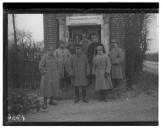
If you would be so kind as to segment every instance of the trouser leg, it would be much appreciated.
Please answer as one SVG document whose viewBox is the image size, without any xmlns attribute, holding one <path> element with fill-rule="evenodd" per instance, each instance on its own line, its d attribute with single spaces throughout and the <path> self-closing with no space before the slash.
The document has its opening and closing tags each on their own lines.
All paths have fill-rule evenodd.
<svg viewBox="0 0 161 128">
<path fill-rule="evenodd" d="M 83 101 L 87 103 L 88 103 L 88 99 L 86 97 L 86 87 L 84 85 L 82 88 L 82 93 Z"/>
<path fill-rule="evenodd" d="M 60 88 L 62 91 L 65 87 L 65 80 L 66 79 L 62 78 L 60 80 Z"/>
<path fill-rule="evenodd" d="M 44 104 L 43 108 L 46 109 L 47 107 L 47 97 L 44 97 Z"/>
<path fill-rule="evenodd" d="M 107 101 L 107 90 L 102 90 L 100 91 L 101 99 L 101 100 L 106 101 Z"/>
<path fill-rule="evenodd" d="M 93 78 L 92 69 L 92 65 L 90 63 L 90 75 L 89 80 L 89 84 L 92 84 L 93 82 Z"/>
<path fill-rule="evenodd" d="M 86 99 L 86 87 L 82 87 L 82 95 L 83 99 Z"/>
<path fill-rule="evenodd" d="M 79 100 L 79 87 L 75 87 L 75 96 L 76 100 Z"/>
<path fill-rule="evenodd" d="M 68 89 L 69 89 L 69 88 L 71 85 L 71 77 L 67 77 L 65 81 L 65 88 Z"/>
<path fill-rule="evenodd" d="M 112 79 L 112 81 L 114 88 L 118 88 L 119 85 L 117 84 L 119 83 L 118 80 L 119 79 Z"/>
<path fill-rule="evenodd" d="M 106 101 L 107 99 L 107 90 L 103 90 L 103 100 Z"/>
</svg>

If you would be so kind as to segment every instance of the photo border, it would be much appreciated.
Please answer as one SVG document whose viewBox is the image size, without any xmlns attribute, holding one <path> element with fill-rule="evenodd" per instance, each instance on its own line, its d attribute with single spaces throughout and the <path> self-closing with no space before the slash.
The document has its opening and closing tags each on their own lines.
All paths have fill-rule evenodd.
<svg viewBox="0 0 161 128">
<path fill-rule="evenodd" d="M 130 122 L 132 121 L 122 122 L 14 122 L 12 123 L 7 121 L 7 98 L 8 94 L 7 89 L 8 85 L 8 78 L 7 74 L 8 70 L 7 69 L 8 61 L 7 63 L 8 49 L 8 19 L 7 15 L 10 14 L 42 14 L 42 13 L 46 14 L 55 13 L 143 13 L 141 12 L 148 13 L 159 13 L 159 3 L 157 2 L 149 3 L 151 2 L 143 3 L 83 3 L 79 2 L 81 3 L 3 3 L 3 125 L 6 126 L 156 126 L 158 125 L 158 121 L 139 121 L 141 122 L 136 121 Z M 66 8 L 62 8 L 64 7 L 65 4 Z"/>
</svg>

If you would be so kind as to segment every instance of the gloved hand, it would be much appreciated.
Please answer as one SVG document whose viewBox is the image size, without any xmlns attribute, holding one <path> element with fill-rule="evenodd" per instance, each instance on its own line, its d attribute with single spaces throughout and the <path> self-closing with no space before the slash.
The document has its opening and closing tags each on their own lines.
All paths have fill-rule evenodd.
<svg viewBox="0 0 161 128">
<path fill-rule="evenodd" d="M 105 78 L 107 78 L 111 75 L 110 74 L 109 72 L 105 72 L 104 74 Z"/>
</svg>

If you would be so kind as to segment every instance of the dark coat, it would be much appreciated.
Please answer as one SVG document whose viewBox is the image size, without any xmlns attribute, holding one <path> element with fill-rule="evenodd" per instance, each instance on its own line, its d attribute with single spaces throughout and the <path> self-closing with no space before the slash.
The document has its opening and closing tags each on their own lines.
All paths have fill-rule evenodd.
<svg viewBox="0 0 161 128">
<path fill-rule="evenodd" d="M 88 61 L 90 65 L 92 65 L 94 56 L 95 56 L 95 52 L 96 48 L 97 47 L 99 43 L 98 42 L 94 42 L 92 43 L 88 46 L 87 53 Z"/>
<path fill-rule="evenodd" d="M 86 86 L 87 84 L 87 76 L 89 73 L 89 67 L 87 57 L 83 54 L 79 56 L 75 55 L 72 56 L 72 69 L 73 79 L 74 77 L 73 81 L 73 85 L 76 86 Z"/>
</svg>

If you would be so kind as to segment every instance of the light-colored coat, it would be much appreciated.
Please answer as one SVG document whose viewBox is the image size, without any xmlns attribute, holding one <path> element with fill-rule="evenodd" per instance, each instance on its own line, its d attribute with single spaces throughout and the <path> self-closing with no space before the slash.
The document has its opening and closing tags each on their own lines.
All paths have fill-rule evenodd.
<svg viewBox="0 0 161 128">
<path fill-rule="evenodd" d="M 60 77 L 62 78 L 66 77 L 65 75 L 65 71 L 69 77 L 70 76 L 72 72 L 71 65 L 71 55 L 70 51 L 66 48 L 63 49 L 59 48 L 55 50 L 54 55 L 57 59 L 58 61 L 58 66 Z"/>
<path fill-rule="evenodd" d="M 74 55 L 72 57 L 72 70 L 74 79 L 73 81 L 73 85 L 76 86 L 86 86 L 87 84 L 87 75 L 89 75 L 89 69 L 88 60 L 86 56 L 87 55 L 81 54 L 80 56 Z"/>
<path fill-rule="evenodd" d="M 39 64 L 39 69 L 42 75 L 41 77 L 40 86 L 40 95 L 44 97 L 46 97 L 57 96 L 58 92 L 59 80 L 58 68 L 58 64 L 56 58 L 54 57 L 52 57 L 47 54 L 45 54 L 42 58 Z"/>
<path fill-rule="evenodd" d="M 101 90 L 107 90 L 113 88 L 110 75 L 111 66 L 110 61 L 108 57 L 108 55 L 104 54 L 100 55 L 96 55 L 94 58 L 93 63 L 94 64 L 93 67 L 93 74 L 95 74 L 96 78 L 95 87 L 96 91 Z M 109 73 L 108 77 L 106 79 L 105 76 L 105 72 Z"/>
<path fill-rule="evenodd" d="M 113 79 L 123 79 L 122 67 L 122 63 L 124 59 L 124 55 L 122 50 L 119 48 L 112 48 L 109 54 L 112 66 L 111 70 L 112 78 Z"/>
</svg>

